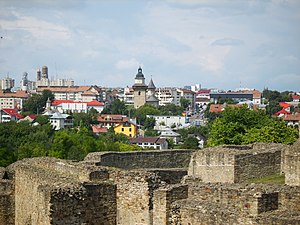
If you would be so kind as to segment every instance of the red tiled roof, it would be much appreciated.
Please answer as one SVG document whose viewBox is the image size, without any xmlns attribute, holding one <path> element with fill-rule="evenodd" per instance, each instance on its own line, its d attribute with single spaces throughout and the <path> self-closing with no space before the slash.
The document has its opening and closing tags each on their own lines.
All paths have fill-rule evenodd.
<svg viewBox="0 0 300 225">
<path fill-rule="evenodd" d="M 97 121 L 104 123 L 116 123 L 125 122 L 129 120 L 127 116 L 118 115 L 114 114 L 103 114 L 99 116 L 98 115 Z"/>
<path fill-rule="evenodd" d="M 27 92 L 25 91 L 19 90 L 15 92 L 6 92 L 6 93 L 2 91 L 0 91 L 0 97 L 9 98 L 28 98 L 29 96 Z"/>
<path fill-rule="evenodd" d="M 210 90 L 200 90 L 196 93 L 199 94 L 209 94 L 210 92 Z"/>
<path fill-rule="evenodd" d="M 286 108 L 290 107 L 292 105 L 285 102 L 280 102 L 279 105 L 285 109 Z"/>
<path fill-rule="evenodd" d="M 83 92 L 88 91 L 92 88 L 94 87 L 92 86 L 69 86 L 67 87 L 64 86 L 60 87 L 41 87 L 37 88 L 37 92 L 42 92 L 44 90 L 50 90 L 52 92 L 67 92 L 71 93 L 76 92 Z"/>
<path fill-rule="evenodd" d="M 108 132 L 108 129 L 105 127 L 99 127 L 95 125 L 93 125 L 92 128 L 93 133 L 104 133 Z"/>
<path fill-rule="evenodd" d="M 287 114 L 292 114 L 284 109 L 281 109 L 281 110 L 273 114 L 273 116 L 277 116 L 282 114 L 286 115 Z"/>
<path fill-rule="evenodd" d="M 51 102 L 51 105 L 55 105 L 53 106 L 59 105 L 63 103 L 72 103 L 75 101 L 71 100 L 55 100 Z"/>
<path fill-rule="evenodd" d="M 21 119 L 24 117 L 18 113 L 15 109 L 7 108 L 3 108 L 0 110 L 2 110 L 7 114 L 11 116 L 15 116 L 16 118 Z"/>
<path fill-rule="evenodd" d="M 295 100 L 300 100 L 300 95 L 292 95 L 292 99 Z"/>
<path fill-rule="evenodd" d="M 96 101 L 98 100 L 94 100 L 90 102 L 87 102 L 87 105 L 90 106 L 104 106 L 104 103 L 102 102 Z"/>
<path fill-rule="evenodd" d="M 217 113 L 222 111 L 223 109 L 223 108 L 222 104 L 211 104 L 210 107 L 209 111 L 212 112 Z"/>
</svg>

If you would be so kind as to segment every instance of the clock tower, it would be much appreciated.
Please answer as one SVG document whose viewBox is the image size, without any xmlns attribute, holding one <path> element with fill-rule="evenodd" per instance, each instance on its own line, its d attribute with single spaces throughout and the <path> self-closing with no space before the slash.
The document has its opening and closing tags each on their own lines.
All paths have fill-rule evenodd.
<svg viewBox="0 0 300 225">
<path fill-rule="evenodd" d="M 142 106 L 146 103 L 146 94 L 147 86 L 145 83 L 145 78 L 142 72 L 142 68 L 140 66 L 138 69 L 138 73 L 137 73 L 135 78 L 135 82 L 133 86 L 134 94 L 134 108 L 138 108 Z"/>
</svg>

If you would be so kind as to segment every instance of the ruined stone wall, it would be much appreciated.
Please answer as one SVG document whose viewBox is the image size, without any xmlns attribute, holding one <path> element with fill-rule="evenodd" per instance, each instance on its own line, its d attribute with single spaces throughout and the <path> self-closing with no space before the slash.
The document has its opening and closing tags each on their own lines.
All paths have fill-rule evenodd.
<svg viewBox="0 0 300 225">
<path fill-rule="evenodd" d="M 120 225 L 138 224 L 141 225 L 151 225 L 153 220 L 153 194 L 154 190 L 160 187 L 161 182 L 158 176 L 154 173 L 149 172 L 145 171 L 128 171 L 116 170 L 110 172 L 110 178 L 117 186 L 117 224 Z"/>
<path fill-rule="evenodd" d="M 140 169 L 151 168 L 188 168 L 189 163 L 191 155 L 194 151 L 192 150 L 160 150 L 158 151 L 150 151 L 128 152 L 124 153 L 120 152 L 112 152 L 100 153 L 102 152 L 92 153 L 88 154 L 84 161 L 92 161 L 99 162 L 97 165 L 113 167 L 125 169 L 137 169 L 142 168 Z"/>
<path fill-rule="evenodd" d="M 49 203 L 50 199 L 50 194 L 44 189 L 39 187 L 47 182 L 47 181 L 40 178 L 37 171 L 32 170 L 25 167 L 22 167 L 15 170 L 15 206 L 16 204 L 15 213 L 15 225 L 34 224 L 36 225 L 41 224 L 50 224 L 50 205 Z"/>
<path fill-rule="evenodd" d="M 285 182 L 287 185 L 296 186 L 300 186 L 300 139 L 296 142 L 295 142 L 291 148 L 286 150 L 284 159 L 285 161 L 285 165 L 284 169 L 285 175 Z"/>
<path fill-rule="evenodd" d="M 15 193 L 15 225 L 46 225 L 50 224 L 57 225 L 71 225 L 92 224 L 115 225 L 116 221 L 117 208 L 116 203 L 116 187 L 113 183 L 106 181 L 102 181 L 82 182 L 76 175 L 72 176 L 68 169 L 69 165 L 65 166 L 65 172 L 61 167 L 61 170 L 49 170 L 49 165 L 44 163 L 46 159 L 30 159 L 19 161 L 13 165 L 11 169 L 14 173 Z M 53 159 L 54 167 L 58 164 L 67 163 L 67 161 Z"/>
<path fill-rule="evenodd" d="M 13 225 L 14 223 L 14 203 L 13 188 L 13 184 L 11 180 L 5 179 L 1 179 L 0 182 L 0 225 Z"/>
<path fill-rule="evenodd" d="M 189 177 L 190 176 L 200 177 L 203 182 L 215 182 L 234 183 L 234 154 L 227 151 L 222 151 L 210 149 L 206 150 L 204 149 L 193 154 L 190 163 L 188 173 Z"/>
<path fill-rule="evenodd" d="M 251 225 L 272 224 L 280 225 L 293 224 L 300 224 L 300 187 L 292 187 L 284 185 L 243 184 L 205 183 L 196 178 L 186 176 L 182 183 L 188 185 L 188 198 L 173 203 L 170 212 L 169 220 L 171 225 L 184 224 L 196 225 L 201 224 L 205 225 L 216 224 L 247 224 Z"/>
<path fill-rule="evenodd" d="M 282 151 L 285 146 L 284 145 L 270 144 L 254 144 L 256 145 L 236 146 L 220 146 L 206 149 L 199 151 L 193 153 L 189 166 L 188 175 L 200 178 L 204 182 L 211 182 L 234 183 L 241 182 L 250 178 L 261 177 L 281 172 L 281 161 Z"/>
<path fill-rule="evenodd" d="M 186 185 L 181 185 L 177 184 L 179 185 L 173 185 L 155 190 L 154 192 L 153 203 L 153 225 L 167 225 L 171 224 L 172 221 L 171 216 L 172 204 L 176 201 L 183 199 L 186 199 L 188 196 L 188 186 Z"/>
<path fill-rule="evenodd" d="M 51 191 L 50 212 L 51 224 L 56 225 L 71 225 L 94 224 L 98 224 L 115 225 L 116 223 L 117 206 L 116 203 L 116 186 L 108 183 L 102 183 L 100 184 L 84 184 L 84 188 L 81 190 L 72 190 L 72 188 L 63 191 L 59 189 Z"/>
<path fill-rule="evenodd" d="M 258 153 L 256 152 L 247 154 L 243 154 L 235 155 L 234 174 L 234 180 L 237 184 L 237 182 L 242 182 L 248 179 L 267 176 L 275 174 L 280 173 L 281 169 L 281 150 L 277 149 L 269 152 L 264 152 Z"/>
</svg>

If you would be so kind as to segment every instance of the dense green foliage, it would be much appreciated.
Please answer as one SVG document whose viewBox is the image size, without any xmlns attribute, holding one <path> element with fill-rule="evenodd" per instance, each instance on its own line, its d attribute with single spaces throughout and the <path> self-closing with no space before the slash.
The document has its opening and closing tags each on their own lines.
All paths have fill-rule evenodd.
<svg viewBox="0 0 300 225">
<path fill-rule="evenodd" d="M 286 126 L 284 122 L 280 121 L 276 118 L 271 118 L 262 111 L 254 111 L 250 110 L 245 106 L 237 108 L 226 107 L 224 111 L 221 113 L 221 117 L 217 118 L 213 123 L 210 132 L 208 143 L 209 146 L 214 146 L 226 144 L 247 144 L 257 142 L 272 142 L 277 143 L 292 144 L 298 137 L 298 131 L 295 129 Z"/>
<path fill-rule="evenodd" d="M 8 123 L 0 123 L 0 166 L 6 166 L 20 159 L 41 156 L 49 156 L 66 159 L 77 160 L 82 160 L 88 153 L 96 151 L 126 151 L 141 150 L 137 145 L 129 145 L 128 138 L 124 135 L 111 132 L 98 136 L 93 135 L 83 124 L 78 129 L 54 131 L 48 123 L 37 126 L 33 126 L 26 122 L 17 123 L 15 122 L 10 122 Z"/>
<path fill-rule="evenodd" d="M 28 112 L 36 114 L 42 113 L 45 109 L 46 103 L 48 99 L 51 100 L 55 99 L 54 98 L 54 94 L 51 91 L 47 90 L 45 90 L 41 93 L 43 94 L 34 94 L 28 98 L 24 104 L 23 109 L 24 112 Z"/>
</svg>

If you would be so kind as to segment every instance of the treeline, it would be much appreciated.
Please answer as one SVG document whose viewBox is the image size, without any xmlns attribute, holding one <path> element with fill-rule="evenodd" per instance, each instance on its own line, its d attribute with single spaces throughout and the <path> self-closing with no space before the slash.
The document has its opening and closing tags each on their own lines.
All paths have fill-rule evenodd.
<svg viewBox="0 0 300 225">
<path fill-rule="evenodd" d="M 112 131 L 99 136 L 95 135 L 84 126 L 79 127 L 75 129 L 67 129 L 58 131 L 54 131 L 48 123 L 42 125 L 34 126 L 26 122 L 22 122 L 18 123 L 14 122 L 10 122 L 6 123 L 0 123 L 0 167 L 4 167 L 18 160 L 25 158 L 44 156 L 48 156 L 73 160 L 82 160 L 88 153 L 98 151 L 126 151 L 141 150 L 138 146 L 129 144 L 128 138 L 124 135 L 120 134 L 116 134 Z"/>
</svg>

